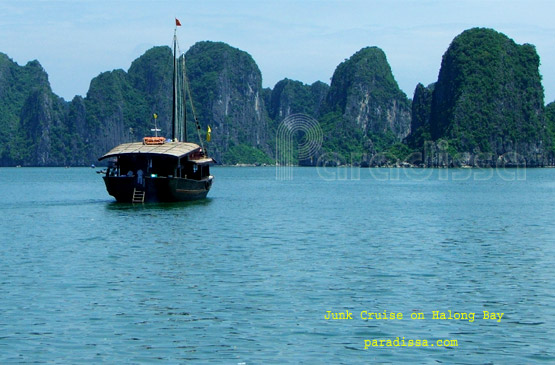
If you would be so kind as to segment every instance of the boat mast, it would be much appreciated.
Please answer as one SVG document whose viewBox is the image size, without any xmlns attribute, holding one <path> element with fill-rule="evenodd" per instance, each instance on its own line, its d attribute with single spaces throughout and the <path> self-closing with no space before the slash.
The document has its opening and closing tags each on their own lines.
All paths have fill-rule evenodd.
<svg viewBox="0 0 555 365">
<path fill-rule="evenodd" d="M 157 127 L 157 119 L 158 115 L 155 113 L 153 114 L 154 122 L 154 129 L 151 129 L 151 131 L 155 132 L 155 137 L 158 137 L 158 132 L 162 130 Z"/>
<path fill-rule="evenodd" d="M 185 92 L 187 85 L 186 86 L 187 80 L 187 75 L 185 67 L 185 53 L 180 57 L 182 57 L 181 62 L 181 68 L 183 75 L 183 129 L 181 139 L 183 142 L 187 142 L 187 93 Z"/>
<path fill-rule="evenodd" d="M 177 28 L 177 23 L 174 31 L 173 48 L 173 82 L 172 105 L 172 141 L 175 141 L 177 132 L 176 133 L 177 125 L 176 117 L 177 115 L 177 104 L 176 100 L 177 96 L 177 82 L 176 84 L 177 77 L 177 69 L 176 52 L 177 38 L 176 34 Z"/>
</svg>

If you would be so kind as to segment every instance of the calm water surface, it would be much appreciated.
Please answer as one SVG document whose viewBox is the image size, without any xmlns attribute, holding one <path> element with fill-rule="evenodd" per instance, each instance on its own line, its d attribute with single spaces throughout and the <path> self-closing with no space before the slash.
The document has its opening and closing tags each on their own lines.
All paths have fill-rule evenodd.
<svg viewBox="0 0 555 365">
<path fill-rule="evenodd" d="M 161 360 L 172 363 L 279 364 L 358 363 L 483 363 L 514 364 L 555 362 L 555 227 L 555 170 L 549 169 L 490 174 L 480 170 L 367 170 L 294 168 L 292 181 L 277 180 L 275 168 L 214 168 L 215 181 L 207 200 L 190 204 L 118 205 L 106 192 L 100 176 L 91 169 L 0 168 L 0 363 L 73 363 L 86 362 L 139 363 Z M 427 340 L 436 347 L 365 347 L 365 340 L 397 339 Z M 403 320 L 362 320 L 362 311 L 403 313 Z M 475 313 L 475 320 L 433 319 L 433 311 Z M 325 320 L 326 311 L 352 313 L 353 320 Z M 483 318 L 483 311 L 504 313 L 500 321 Z M 437 339 L 457 340 L 459 346 L 437 347 Z M 424 319 L 411 320 L 410 314 L 422 313 Z"/>
</svg>

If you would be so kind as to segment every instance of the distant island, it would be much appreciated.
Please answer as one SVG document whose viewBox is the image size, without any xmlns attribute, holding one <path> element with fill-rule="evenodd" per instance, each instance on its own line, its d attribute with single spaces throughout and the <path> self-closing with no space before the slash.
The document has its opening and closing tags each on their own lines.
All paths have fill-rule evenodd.
<svg viewBox="0 0 555 365">
<path fill-rule="evenodd" d="M 430 85 L 416 84 L 412 101 L 400 90 L 384 52 L 376 47 L 363 48 L 337 66 L 330 83 L 317 82 L 311 85 L 288 79 L 281 80 L 271 89 L 262 87 L 262 75 L 256 63 L 248 53 L 220 42 L 198 42 L 189 49 L 185 56 L 190 84 L 203 133 L 210 124 L 212 140 L 208 145 L 211 155 L 222 164 L 275 164 L 279 124 L 290 115 L 301 113 L 316 119 L 323 132 L 322 146 L 313 156 L 294 160 L 299 165 L 338 164 L 369 166 L 417 166 L 426 167 L 467 166 L 518 166 L 539 167 L 555 165 L 555 101 L 546 105 L 539 70 L 540 59 L 533 44 L 519 45 L 502 33 L 486 28 L 474 28 L 465 31 L 454 39 L 443 56 L 437 82 Z M 104 72 L 93 79 L 85 97 L 77 96 L 69 102 L 52 93 L 47 74 L 37 60 L 20 66 L 0 52 L 0 166 L 88 166 L 109 149 L 123 142 L 136 141 L 150 134 L 152 114 L 156 112 L 162 132 L 170 132 L 172 55 L 169 46 L 151 48 L 132 63 L 129 69 Z M 294 136 L 299 144 L 306 137 L 300 132 Z M 190 127 L 191 139 L 197 131 Z"/>
</svg>

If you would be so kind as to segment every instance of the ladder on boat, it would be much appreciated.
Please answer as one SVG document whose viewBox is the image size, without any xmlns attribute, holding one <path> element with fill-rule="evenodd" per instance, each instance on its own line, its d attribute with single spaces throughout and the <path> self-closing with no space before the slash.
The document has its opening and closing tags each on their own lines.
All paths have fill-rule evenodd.
<svg viewBox="0 0 555 365">
<path fill-rule="evenodd" d="M 141 190 L 137 190 L 135 187 L 133 194 L 132 203 L 144 203 L 146 192 Z"/>
</svg>

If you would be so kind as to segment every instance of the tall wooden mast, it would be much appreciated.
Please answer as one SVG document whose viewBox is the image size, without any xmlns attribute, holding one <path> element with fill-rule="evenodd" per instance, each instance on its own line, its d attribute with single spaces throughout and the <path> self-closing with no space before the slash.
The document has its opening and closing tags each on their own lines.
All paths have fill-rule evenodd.
<svg viewBox="0 0 555 365">
<path fill-rule="evenodd" d="M 183 88 L 182 92 L 183 94 L 182 98 L 183 108 L 182 107 L 183 113 L 183 127 L 181 133 L 181 139 L 183 142 L 187 142 L 187 106 L 186 101 L 187 103 L 186 96 L 187 82 L 186 71 L 185 60 L 185 56 L 183 53 L 182 58 L 182 78 Z"/>
<path fill-rule="evenodd" d="M 176 56 L 177 36 L 176 38 L 177 24 L 174 31 L 173 48 L 173 81 L 172 104 L 172 141 L 175 141 L 177 133 L 177 93 L 177 63 Z"/>
</svg>

